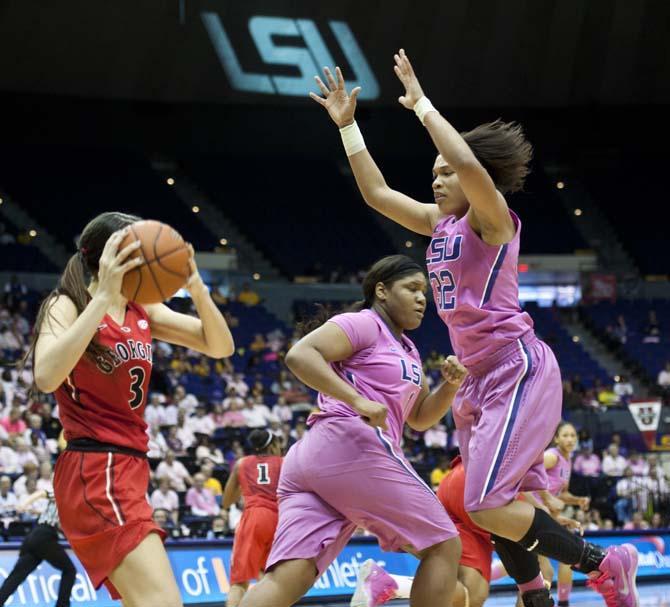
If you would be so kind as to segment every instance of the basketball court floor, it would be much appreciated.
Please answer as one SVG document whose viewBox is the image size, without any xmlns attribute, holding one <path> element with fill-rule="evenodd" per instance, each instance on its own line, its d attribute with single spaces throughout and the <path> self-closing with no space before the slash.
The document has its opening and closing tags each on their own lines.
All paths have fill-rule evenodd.
<svg viewBox="0 0 670 607">
<path fill-rule="evenodd" d="M 670 581 L 658 584 L 641 584 L 638 588 L 640 599 L 640 607 L 670 607 Z M 573 590 L 571 597 L 571 606 L 578 607 L 604 607 L 604 601 L 598 594 L 586 588 L 578 587 Z M 512 607 L 515 603 L 515 595 L 511 593 L 495 593 L 486 602 L 484 607 Z M 394 601 L 387 604 L 393 607 L 407 607 L 410 603 L 399 601 Z M 347 603 L 339 603 L 312 605 L 312 607 L 341 607 Z"/>
</svg>

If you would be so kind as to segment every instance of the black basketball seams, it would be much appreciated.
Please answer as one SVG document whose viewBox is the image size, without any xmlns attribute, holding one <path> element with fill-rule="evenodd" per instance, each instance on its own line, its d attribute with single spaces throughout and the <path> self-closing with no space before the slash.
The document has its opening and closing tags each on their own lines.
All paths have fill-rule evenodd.
<svg viewBox="0 0 670 607">
<path fill-rule="evenodd" d="M 181 278 L 188 279 L 190 275 L 189 273 L 185 274 L 178 272 L 167 267 L 161 263 L 161 259 L 163 259 L 175 253 L 187 248 L 185 244 L 183 246 L 175 250 L 155 258 L 151 263 L 156 263 L 160 266 L 161 270 L 167 273 Z"/>
</svg>

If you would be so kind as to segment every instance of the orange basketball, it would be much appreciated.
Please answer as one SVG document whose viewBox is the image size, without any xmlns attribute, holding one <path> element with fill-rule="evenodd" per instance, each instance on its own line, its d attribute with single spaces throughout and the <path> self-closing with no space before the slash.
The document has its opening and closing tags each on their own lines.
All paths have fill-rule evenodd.
<svg viewBox="0 0 670 607">
<path fill-rule="evenodd" d="M 130 231 L 120 246 L 120 250 L 138 239 L 142 244 L 128 259 L 142 255 L 145 261 L 142 265 L 127 272 L 123 278 L 122 293 L 127 299 L 140 304 L 149 304 L 162 302 L 170 298 L 185 285 L 190 275 L 188 246 L 178 232 L 166 224 L 152 220 L 143 220 L 130 225 Z"/>
</svg>

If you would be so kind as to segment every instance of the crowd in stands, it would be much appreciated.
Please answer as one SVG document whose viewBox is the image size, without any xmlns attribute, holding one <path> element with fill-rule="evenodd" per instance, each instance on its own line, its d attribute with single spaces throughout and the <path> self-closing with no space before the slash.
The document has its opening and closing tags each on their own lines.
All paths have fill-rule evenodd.
<svg viewBox="0 0 670 607">
<path fill-rule="evenodd" d="M 245 454 L 246 438 L 252 428 L 268 427 L 289 447 L 308 431 L 306 419 L 315 406 L 315 394 L 303 386 L 282 364 L 283 355 L 298 336 L 279 326 L 265 333 L 253 332 L 246 343 L 238 343 L 238 353 L 230 359 L 215 361 L 187 349 L 156 343 L 150 397 L 145 410 L 152 478 L 148 493 L 156 521 L 174 538 L 193 537 L 219 538 L 234 534 L 244 506 L 242 499 L 227 510 L 221 508 L 224 484 L 235 462 Z M 5 286 L 0 312 L 0 351 L 3 359 L 0 392 L 0 531 L 5 538 L 22 536 L 46 506 L 46 500 L 35 501 L 28 509 L 22 505 L 35 489 L 52 489 L 52 468 L 59 451 L 65 447 L 54 399 L 49 395 L 33 395 L 30 391 L 32 376 L 30 366 L 20 371 L 14 364 L 25 350 L 38 298 L 14 279 Z M 592 509 L 573 513 L 590 529 L 629 528 L 668 524 L 670 497 L 667 462 L 663 468 L 657 454 L 642 455 L 626 448 L 617 434 L 601 453 L 583 432 L 574 462 L 573 493 L 592 496 Z M 448 472 L 450 461 L 457 449 L 455 434 L 447 419 L 422 434 L 406 427 L 402 446 L 408 459 L 435 488 Z M 239 307 L 230 306 L 233 292 L 217 295 L 234 331 L 246 308 L 260 305 L 259 297 L 247 284 L 234 296 Z M 565 383 L 567 411 L 572 408 L 570 399 L 579 394 L 581 407 L 590 396 L 601 408 L 612 405 L 582 387 L 578 377 Z M 426 374 L 430 384 L 438 380 L 443 357 L 432 351 L 425 360 Z M 623 380 L 611 389 L 622 403 L 631 393 Z M 190 302 L 184 300 L 181 305 L 188 309 Z"/>
</svg>

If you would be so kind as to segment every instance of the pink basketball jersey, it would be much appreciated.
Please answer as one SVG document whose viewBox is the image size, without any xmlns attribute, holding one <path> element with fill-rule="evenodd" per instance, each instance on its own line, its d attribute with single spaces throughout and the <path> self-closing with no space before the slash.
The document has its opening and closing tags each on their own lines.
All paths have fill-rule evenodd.
<svg viewBox="0 0 670 607">
<path fill-rule="evenodd" d="M 493 246 L 486 243 L 474 232 L 465 216 L 459 220 L 454 216 L 443 217 L 437 224 L 427 251 L 426 260 L 429 277 L 439 315 L 448 328 L 452 346 L 461 363 L 467 367 L 481 362 L 511 342 L 516 340 L 533 327 L 531 316 L 521 310 L 518 299 L 518 263 L 521 223 L 515 213 L 509 210 L 517 230 L 511 242 L 498 246 Z"/>
<path fill-rule="evenodd" d="M 557 496 L 568 488 L 571 472 L 571 462 L 563 456 L 559 449 L 555 448 L 551 448 L 546 451 L 553 453 L 557 456 L 557 464 L 552 468 L 547 470 L 547 475 L 548 479 L 547 490 L 552 494 Z"/>
<path fill-rule="evenodd" d="M 330 365 L 343 380 L 353 385 L 358 392 L 367 399 L 387 405 L 389 411 L 387 419 L 388 433 L 396 445 L 400 444 L 404 424 L 413 407 L 422 384 L 422 366 L 419 354 L 413 342 L 404 334 L 399 341 L 394 336 L 379 315 L 368 308 L 360 312 L 339 314 L 329 320 L 343 330 L 351 342 L 354 352 L 350 358 Z M 319 393 L 318 402 L 321 413 L 313 414 L 307 422 L 311 423 L 323 416 L 358 416 L 350 406 L 330 396 Z"/>
</svg>

